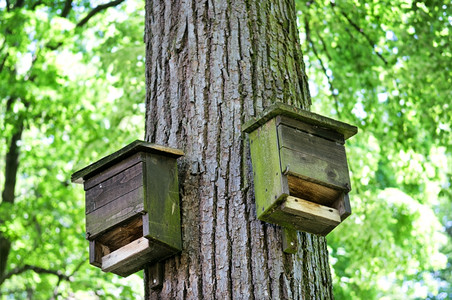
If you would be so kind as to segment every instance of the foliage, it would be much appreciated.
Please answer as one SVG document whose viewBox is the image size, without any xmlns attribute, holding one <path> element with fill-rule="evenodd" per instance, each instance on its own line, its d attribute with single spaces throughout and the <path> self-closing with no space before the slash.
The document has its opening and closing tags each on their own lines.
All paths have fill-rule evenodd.
<svg viewBox="0 0 452 300">
<path fill-rule="evenodd" d="M 84 232 L 84 205 L 80 186 L 69 183 L 72 172 L 135 139 L 142 138 L 144 119 L 144 48 L 142 40 L 144 3 L 130 1 L 125 5 L 110 8 L 107 15 L 102 9 L 81 27 L 81 22 L 99 5 L 92 1 L 17 1 L 13 3 L 0 1 L 0 137 L 2 141 L 0 145 L 0 185 L 2 189 L 7 183 L 4 158 L 14 142 L 13 134 L 22 133 L 17 143 L 20 150 L 14 202 L 3 200 L 0 204 L 0 235 L 12 243 L 5 274 L 1 274 L 0 299 L 23 298 L 43 299 L 72 297 L 81 298 L 140 298 L 143 290 L 135 275 L 126 280 L 102 272 L 87 263 L 88 252 Z M 65 9 L 67 4 L 72 5 L 70 10 Z M 123 1 L 112 1 L 118 4 Z"/>
<path fill-rule="evenodd" d="M 328 237 L 337 299 L 446 299 L 452 297 L 452 256 L 451 127 L 450 88 L 452 81 L 450 62 L 451 4 L 439 1 L 318 1 L 296 0 L 298 16 L 313 99 L 313 110 L 359 126 L 360 133 L 347 142 L 353 190 L 351 196 L 354 213 Z M 19 165 L 14 203 L 0 202 L 0 235 L 12 242 L 6 274 L 13 274 L 0 285 L 0 299 L 20 298 L 137 298 L 142 290 L 136 277 L 126 281 L 110 274 L 104 274 L 87 264 L 87 245 L 84 234 L 83 194 L 69 180 L 71 172 L 143 135 L 144 91 L 143 3 L 131 0 L 102 11 L 80 26 L 81 22 L 97 5 L 96 1 L 0 1 L 0 169 L 5 170 L 5 158 L 15 134 L 21 131 Z M 5 186 L 5 172 L 0 173 L 0 187 Z"/>
<path fill-rule="evenodd" d="M 452 83 L 450 34 L 452 22 L 452 5 L 441 1 L 298 1 L 297 6 L 308 74 L 311 79 L 311 93 L 313 97 L 313 110 L 358 125 L 360 132 L 347 143 L 353 190 L 351 196 L 354 214 L 328 237 L 334 276 L 335 294 L 338 299 L 447 299 L 452 297 L 451 231 L 452 215 L 451 178 L 452 162 L 451 151 L 452 145 L 450 96 Z"/>
</svg>

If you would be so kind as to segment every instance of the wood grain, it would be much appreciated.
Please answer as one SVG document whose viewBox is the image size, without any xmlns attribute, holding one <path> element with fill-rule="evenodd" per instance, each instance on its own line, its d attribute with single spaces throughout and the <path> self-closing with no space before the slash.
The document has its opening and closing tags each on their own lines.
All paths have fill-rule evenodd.
<svg viewBox="0 0 452 300">
<path fill-rule="evenodd" d="M 344 145 L 345 141 L 343 134 L 328 128 L 323 127 L 319 125 L 314 125 L 300 121 L 300 120 L 295 119 L 282 115 L 276 117 L 277 126 L 283 125 L 317 136 L 331 141 L 340 143 Z"/>
<path fill-rule="evenodd" d="M 85 192 L 86 191 L 115 175 L 126 169 L 131 167 L 136 164 L 144 160 L 144 153 L 140 152 L 126 158 L 122 161 L 104 170 L 85 180 L 84 185 Z"/>
<path fill-rule="evenodd" d="M 243 125 L 242 130 L 249 133 L 255 130 L 269 120 L 278 116 L 283 116 L 300 121 L 307 124 L 324 128 L 328 130 L 342 134 L 346 140 L 357 133 L 357 127 L 352 125 L 341 122 L 303 109 L 280 102 L 276 102 L 265 110 L 257 117 L 252 119 Z"/>
<path fill-rule="evenodd" d="M 140 214 L 110 229 L 101 235 L 96 238 L 97 242 L 102 244 L 108 247 L 110 251 L 114 251 L 143 236 L 143 218 L 147 217 L 147 215 L 142 215 Z"/>
<path fill-rule="evenodd" d="M 250 134 L 250 142 L 251 156 L 253 167 L 253 175 L 256 206 L 256 210 L 258 218 L 274 205 L 282 194 L 289 194 L 287 183 L 283 175 L 282 177 L 278 141 L 278 136 L 276 124 L 276 120 L 272 119 Z"/>
<path fill-rule="evenodd" d="M 342 191 L 338 190 L 315 183 L 299 177 L 288 174 L 290 175 L 287 176 L 290 193 L 292 196 L 304 199 L 308 199 L 309 201 L 323 205 L 329 206 L 333 205 L 331 204 L 338 199 L 342 193 Z"/>
<path fill-rule="evenodd" d="M 92 240 L 104 231 L 129 219 L 145 212 L 144 201 L 144 190 L 142 186 L 99 208 L 86 215 L 86 228 L 88 239 Z"/>
<path fill-rule="evenodd" d="M 184 155 L 184 152 L 181 150 L 163 146 L 157 145 L 143 141 L 139 140 L 135 140 L 135 141 L 115 152 L 74 173 L 71 177 L 71 181 L 77 183 L 82 183 L 86 180 L 116 164 L 133 155 L 140 152 L 161 154 L 176 158 Z"/>
<path fill-rule="evenodd" d="M 281 210 L 287 213 L 297 215 L 319 223 L 337 226 L 341 221 L 339 213 L 336 209 L 321 205 L 310 202 L 296 197 L 288 196 L 281 206 Z"/>
<path fill-rule="evenodd" d="M 308 153 L 305 153 L 286 148 L 281 148 L 280 152 L 281 156 L 281 164 L 283 169 L 283 166 L 289 166 L 288 174 L 293 176 L 300 177 L 312 182 L 332 188 L 349 192 L 350 182 L 347 165 L 334 163 L 334 162 L 322 159 Z"/>
<path fill-rule="evenodd" d="M 349 197 L 348 193 L 342 193 L 337 199 L 337 200 L 332 203 L 331 206 L 332 207 L 338 210 L 341 218 L 341 221 L 345 220 L 348 216 L 350 216 L 352 211 L 351 208 Z"/>
<path fill-rule="evenodd" d="M 318 158 L 340 165 L 348 166 L 346 158 L 344 145 L 314 135 L 300 130 L 283 125 L 278 125 L 278 135 L 280 148 L 287 148 L 296 151 L 309 154 Z"/>
<path fill-rule="evenodd" d="M 136 258 L 142 257 L 149 253 L 151 250 L 149 247 L 149 242 L 147 238 L 142 237 L 122 247 L 103 257 L 102 258 L 102 270 L 105 272 L 112 272 L 116 270 L 120 269 L 127 265 L 132 263 L 138 259 Z"/>
<path fill-rule="evenodd" d="M 90 189 L 86 191 L 86 214 L 90 213 L 95 210 L 123 196 L 131 191 L 135 190 L 143 186 L 143 163 L 140 162 L 128 168 L 121 171 L 121 172 L 94 186 Z"/>
</svg>

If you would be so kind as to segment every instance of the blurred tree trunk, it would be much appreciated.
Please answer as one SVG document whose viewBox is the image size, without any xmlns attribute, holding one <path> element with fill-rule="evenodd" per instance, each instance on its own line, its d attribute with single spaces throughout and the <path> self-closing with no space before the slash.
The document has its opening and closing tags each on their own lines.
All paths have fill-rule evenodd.
<svg viewBox="0 0 452 300">
<path fill-rule="evenodd" d="M 15 192 L 17 176 L 19 164 L 19 157 L 20 149 L 18 143 L 21 139 L 23 131 L 23 117 L 19 117 L 13 134 L 12 135 L 10 140 L 6 139 L 5 140 L 8 146 L 8 151 L 5 156 L 4 179 L 4 185 L 2 191 L 0 205 L 9 205 L 13 206 L 15 199 Z M 8 257 L 11 250 L 11 241 L 0 232 L 0 286 L 3 282 L 3 279 L 6 273 L 8 262 Z M 6 113 L 8 116 L 12 113 L 11 108 L 15 98 L 10 98 L 6 104 Z M 0 218 L 0 224 L 2 221 Z"/>
<path fill-rule="evenodd" d="M 145 37 L 147 53 L 146 78 L 147 90 L 146 141 L 183 149 L 186 154 L 179 162 L 183 236 L 183 252 L 165 262 L 163 289 L 155 291 L 147 288 L 148 299 L 332 299 L 332 286 L 325 238 L 303 233 L 298 233 L 299 249 L 295 256 L 282 252 L 281 227 L 264 223 L 256 219 L 248 141 L 241 131 L 241 125 L 276 100 L 309 109 L 310 99 L 296 23 L 296 13 L 293 1 L 273 0 L 219 1 L 154 1 L 146 0 L 146 30 Z M 152 284 L 144 276 L 146 288 Z"/>
</svg>

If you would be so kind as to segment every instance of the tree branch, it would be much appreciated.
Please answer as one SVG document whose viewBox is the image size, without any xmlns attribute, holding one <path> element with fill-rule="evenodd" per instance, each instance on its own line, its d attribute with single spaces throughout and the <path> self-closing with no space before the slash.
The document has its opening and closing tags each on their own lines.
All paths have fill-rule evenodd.
<svg viewBox="0 0 452 300">
<path fill-rule="evenodd" d="M 70 12 L 72 8 L 72 4 L 73 0 L 66 0 L 64 6 L 64 7 L 62 11 L 60 16 L 64 18 L 66 18 Z"/>
<path fill-rule="evenodd" d="M 48 274 L 57 276 L 60 280 L 72 281 L 71 280 L 70 276 L 64 275 L 61 271 L 57 271 L 43 268 L 36 266 L 27 264 L 27 265 L 13 269 L 0 279 L 0 285 L 6 280 L 10 278 L 15 275 L 18 275 L 25 272 L 30 270 L 33 271 L 38 274 Z"/>
<path fill-rule="evenodd" d="M 330 62 L 331 60 L 332 62 L 332 59 L 327 49 L 326 44 L 319 32 L 317 29 L 315 32 L 317 35 L 317 36 L 319 39 L 325 54 Z"/>
<path fill-rule="evenodd" d="M 376 54 L 387 66 L 388 63 L 384 57 L 379 53 L 375 50 L 375 45 L 376 45 L 364 31 L 362 28 L 361 28 L 355 23 L 351 19 L 344 11 L 340 10 L 340 12 L 346 19 L 351 26 L 360 34 L 364 37 Z M 336 5 L 334 2 L 330 2 L 330 4 L 334 11 L 335 7 L 336 9 Z"/>
<path fill-rule="evenodd" d="M 98 13 L 110 7 L 112 7 L 116 6 L 125 1 L 126 0 L 116 0 L 100 5 L 99 5 L 89 12 L 81 21 L 77 23 L 76 27 L 81 27 L 87 23 L 90 19 Z"/>
<path fill-rule="evenodd" d="M 14 9 L 23 7 L 25 3 L 25 0 L 17 0 L 15 6 L 14 4 Z"/>
<path fill-rule="evenodd" d="M 1 73 L 3 69 L 7 59 L 9 55 L 9 53 L 7 52 L 3 60 L 1 61 L 0 66 L 0 73 Z"/>
<path fill-rule="evenodd" d="M 306 35 L 306 38 L 314 53 L 314 54 L 318 60 L 323 72 L 327 79 L 331 93 L 335 101 L 335 106 L 338 117 L 340 118 L 340 113 L 339 109 L 338 98 L 336 94 L 335 93 L 335 89 L 333 85 L 331 77 L 328 75 L 327 70 L 318 52 L 312 39 L 311 38 L 311 32 L 308 20 L 308 19 L 305 15 L 304 19 Z M 326 47 L 325 50 L 326 52 Z"/>
<path fill-rule="evenodd" d="M 33 3 L 32 10 L 35 10 L 37 6 L 41 5 L 43 3 L 42 0 L 38 0 L 40 1 L 36 1 L 34 4 Z"/>
</svg>

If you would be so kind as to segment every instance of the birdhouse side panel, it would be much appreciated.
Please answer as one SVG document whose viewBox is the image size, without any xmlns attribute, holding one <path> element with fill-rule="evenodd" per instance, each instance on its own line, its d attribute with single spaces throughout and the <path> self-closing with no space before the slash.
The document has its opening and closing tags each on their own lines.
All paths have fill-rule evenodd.
<svg viewBox="0 0 452 300">
<path fill-rule="evenodd" d="M 157 240 L 171 248 L 178 251 L 182 249 L 181 235 L 180 212 L 180 205 L 177 163 L 175 158 L 165 156 L 156 154 L 148 154 L 146 158 L 146 166 L 145 179 L 146 185 L 146 207 L 149 219 L 147 237 Z"/>
<path fill-rule="evenodd" d="M 251 157 L 253 169 L 254 187 L 255 193 L 256 211 L 258 218 L 264 217 L 267 212 L 272 207 L 281 200 L 281 197 L 289 192 L 287 182 L 282 175 L 279 152 L 277 129 L 275 119 L 273 118 L 249 134 Z"/>
</svg>

